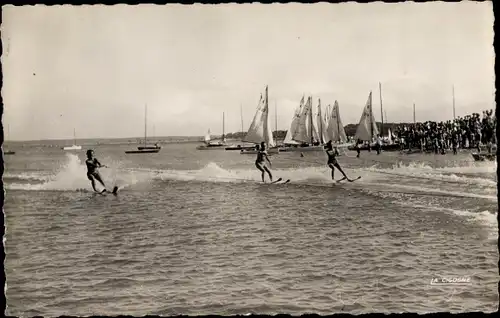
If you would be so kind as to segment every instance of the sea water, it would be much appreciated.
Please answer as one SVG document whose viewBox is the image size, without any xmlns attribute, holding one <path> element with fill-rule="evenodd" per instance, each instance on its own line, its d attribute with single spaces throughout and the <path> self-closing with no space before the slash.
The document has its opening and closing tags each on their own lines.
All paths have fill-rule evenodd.
<svg viewBox="0 0 500 318">
<path fill-rule="evenodd" d="M 195 142 L 166 144 L 158 154 L 124 154 L 136 146 L 115 144 L 93 146 L 97 158 L 111 168 L 100 169 L 107 187 L 120 186 L 120 194 L 103 196 L 93 192 L 86 176 L 85 150 L 70 153 L 41 144 L 16 149 L 16 155 L 5 157 L 6 217 L 5 253 L 7 315 L 23 316 L 96 315 L 248 314 L 302 313 L 433 312 L 497 311 L 498 307 L 497 197 L 496 162 L 475 163 L 469 153 L 438 155 L 362 152 L 360 159 L 351 151 L 338 158 L 350 178 L 361 176 L 361 180 L 333 185 L 324 152 L 282 153 L 271 157 L 274 178 L 292 179 L 288 185 L 264 185 L 259 183 L 260 175 L 254 164 L 256 156 L 221 150 L 197 151 Z"/>
</svg>

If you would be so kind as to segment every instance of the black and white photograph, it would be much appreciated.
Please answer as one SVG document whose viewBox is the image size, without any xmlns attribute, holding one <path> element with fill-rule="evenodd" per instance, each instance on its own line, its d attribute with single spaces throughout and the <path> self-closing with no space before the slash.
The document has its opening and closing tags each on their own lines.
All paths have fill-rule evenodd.
<svg viewBox="0 0 500 318">
<path fill-rule="evenodd" d="M 6 315 L 18 317 L 188 315 L 268 315 L 472 312 L 492 313 L 499 310 L 497 135 L 493 2 L 377 2 L 301 3 L 82 5 L 2 5 L 2 152 Z"/>
</svg>

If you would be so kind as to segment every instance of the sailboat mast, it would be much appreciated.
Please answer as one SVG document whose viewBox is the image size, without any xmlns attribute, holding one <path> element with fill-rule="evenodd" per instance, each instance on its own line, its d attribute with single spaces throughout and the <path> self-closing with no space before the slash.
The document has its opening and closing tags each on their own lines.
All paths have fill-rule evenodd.
<svg viewBox="0 0 500 318">
<path fill-rule="evenodd" d="M 269 131 L 269 112 L 270 114 L 269 108 L 269 104 L 268 89 L 268 85 L 266 85 L 265 96 L 266 103 L 265 106 L 266 111 L 267 109 L 268 118 L 267 122 L 268 128 Z M 275 140 L 276 140 L 273 136 L 272 132 L 271 134 L 271 141 L 270 139 L 268 146 L 270 146 L 269 144 L 270 144 Z M 266 132 L 264 137 L 265 139 L 267 135 L 268 137 L 268 133 L 267 134 Z M 272 131 L 272 127 L 271 130 Z"/>
<path fill-rule="evenodd" d="M 223 111 L 223 126 L 222 139 L 224 142 L 225 136 L 225 114 Z"/>
<path fill-rule="evenodd" d="M 74 145 L 76 145 L 76 130 L 74 127 Z"/>
<path fill-rule="evenodd" d="M 374 137 L 373 134 L 373 120 L 372 99 L 372 91 L 370 91 L 369 100 L 370 98 L 370 107 L 369 105 L 370 113 L 370 126 L 371 138 L 370 142 L 372 142 Z"/>
<path fill-rule="evenodd" d="M 278 126 L 277 111 L 277 102 L 275 99 L 275 132 L 276 136 L 275 138 L 277 141 L 278 131 Z"/>
<path fill-rule="evenodd" d="M 383 110 L 382 97 L 381 88 L 381 84 L 379 81 L 379 90 L 380 100 L 381 118 L 381 131 L 380 133 L 382 137 L 384 133 L 384 117 Z"/>
<path fill-rule="evenodd" d="M 244 132 L 244 128 L 243 115 L 242 105 L 240 103 L 240 108 L 241 124 L 241 128 L 242 130 L 240 131 Z"/>
<path fill-rule="evenodd" d="M 319 135 L 320 143 L 324 143 L 323 136 L 323 126 L 322 121 L 321 106 L 320 99 L 318 99 L 318 115 L 320 120 Z"/>
<path fill-rule="evenodd" d="M 145 129 L 144 144 L 146 147 L 147 141 L 147 102 L 145 105 Z"/>
<path fill-rule="evenodd" d="M 310 124 L 311 142 L 311 147 L 314 143 L 313 126 L 312 106 L 312 96 L 310 96 L 309 99 L 310 120 Z"/>
<path fill-rule="evenodd" d="M 341 142 L 340 131 L 340 121 L 339 114 L 338 103 L 336 109 L 334 106 L 334 110 L 336 111 L 337 122 L 338 132 L 338 140 L 339 144 Z"/>
</svg>

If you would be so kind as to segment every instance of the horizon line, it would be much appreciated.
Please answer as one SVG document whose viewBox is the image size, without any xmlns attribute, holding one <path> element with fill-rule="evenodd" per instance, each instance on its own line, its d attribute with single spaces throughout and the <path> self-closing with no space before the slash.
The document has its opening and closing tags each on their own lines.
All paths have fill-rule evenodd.
<svg viewBox="0 0 500 318">
<path fill-rule="evenodd" d="M 51 138 L 49 139 L 33 139 L 23 140 L 19 139 L 19 140 L 4 140 L 4 144 L 7 142 L 29 142 L 52 141 L 67 141 L 74 140 L 73 138 Z M 113 140 L 136 139 L 143 140 L 144 136 L 140 137 L 106 137 L 84 138 L 77 138 L 76 140 Z M 175 136 L 162 136 L 148 137 L 148 142 L 156 138 L 203 138 L 205 135 L 179 135 Z M 397 125 L 406 124 L 413 124 L 413 122 L 384 122 L 384 125 L 389 124 Z M 247 133 L 247 131 L 237 131 L 235 132 L 231 132 L 224 134 L 226 135 L 230 134 Z M 359 123 L 350 123 L 343 126 L 345 127 L 351 125 L 359 125 Z M 289 130 L 279 129 L 277 130 L 273 130 L 273 132 L 280 131 L 284 132 Z M 213 134 L 214 137 L 222 137 L 223 134 Z M 375 121 L 376 124 L 381 124 L 381 121 Z"/>
</svg>

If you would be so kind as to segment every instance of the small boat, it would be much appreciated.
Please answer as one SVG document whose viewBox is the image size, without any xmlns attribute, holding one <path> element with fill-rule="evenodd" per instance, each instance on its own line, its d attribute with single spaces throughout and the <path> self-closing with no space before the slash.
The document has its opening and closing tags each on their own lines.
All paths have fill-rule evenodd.
<svg viewBox="0 0 500 318">
<path fill-rule="evenodd" d="M 336 101 L 331 111 L 327 111 L 327 115 L 324 122 L 321 113 L 321 107 L 319 101 L 318 110 L 317 127 L 321 134 L 318 136 L 319 141 L 315 143 L 292 144 L 293 140 L 291 142 L 289 135 L 293 136 L 301 133 L 302 135 L 297 136 L 297 139 L 305 140 L 313 136 L 313 142 L 317 134 L 311 116 L 309 109 L 305 109 L 302 119 L 302 123 L 299 122 L 300 118 L 300 108 L 296 111 L 296 116 L 292 122 L 292 126 L 285 139 L 286 147 L 280 149 L 280 152 L 301 152 L 324 151 L 324 147 L 322 144 L 327 140 L 331 140 L 337 148 L 344 148 L 349 146 L 352 144 L 347 142 L 347 137 L 340 116 L 338 102 Z M 303 128 L 300 132 L 299 125 L 305 127 L 308 122 L 309 124 L 309 129 Z M 308 100 L 306 107 L 310 107 L 309 105 L 310 101 Z M 302 99 L 300 107 L 302 107 L 303 99 Z"/>
<path fill-rule="evenodd" d="M 135 150 L 125 151 L 126 154 L 132 154 L 149 153 L 157 153 L 161 150 L 159 149 L 143 149 L 141 150 Z"/>
<path fill-rule="evenodd" d="M 200 145 L 195 148 L 198 150 L 210 150 L 225 149 L 223 148 L 227 145 L 226 144 L 221 142 L 219 143 L 209 142 L 203 145 Z"/>
<path fill-rule="evenodd" d="M 355 141 L 359 140 L 364 141 L 369 143 L 369 145 L 362 144 L 358 146 L 360 150 L 364 150 L 375 149 L 375 145 L 376 145 L 373 141 L 378 134 L 379 134 L 372 108 L 372 92 L 370 91 L 367 101 L 362 113 L 356 132 L 354 139 Z M 357 150 L 356 142 L 355 144 L 348 147 L 349 150 Z M 381 148 L 384 150 L 384 147 Z"/>
<path fill-rule="evenodd" d="M 15 153 L 14 151 L 4 150 L 3 153 L 5 155 L 14 155 Z M 10 137 L 10 125 L 7 125 L 8 134 Z M 7 137 L 5 135 L 4 142 L 7 141 Z"/>
<path fill-rule="evenodd" d="M 247 143 L 242 144 L 244 145 L 239 144 L 237 145 L 233 145 L 225 148 L 225 150 L 229 151 L 233 151 L 240 150 L 238 151 L 245 150 L 253 150 L 255 149 L 255 145 Z M 242 106 L 240 105 L 241 126 L 241 130 L 242 132 L 244 131 L 243 114 Z M 242 140 L 241 140 L 242 142 L 244 141 Z"/>
<path fill-rule="evenodd" d="M 138 146 L 137 149 L 139 150 L 133 150 L 125 151 L 126 154 L 131 154 L 152 153 L 158 153 L 161 149 L 161 145 L 160 147 L 157 143 L 153 146 L 148 146 L 147 143 L 147 103 L 145 106 L 145 129 L 144 142 L 144 146 Z"/>
<path fill-rule="evenodd" d="M 234 146 L 227 147 L 224 149 L 230 151 L 235 150 L 250 150 L 255 149 L 255 146 L 251 145 L 249 146 L 245 146 L 238 145 Z"/>
<path fill-rule="evenodd" d="M 74 129 L 74 144 L 71 146 L 66 146 L 62 148 L 63 150 L 68 151 L 72 151 L 81 150 L 82 148 L 82 146 L 76 144 L 76 129 Z"/>
<path fill-rule="evenodd" d="M 327 138 L 327 133 L 326 124 L 321 115 L 321 101 L 319 100 L 317 113 L 313 115 L 312 97 L 309 96 L 306 103 L 304 103 L 304 95 L 300 102 L 300 106 L 296 111 L 295 116 L 289 131 L 286 136 L 284 142 L 286 146 L 280 149 L 280 152 L 298 152 L 323 151 L 324 149 L 323 145 Z M 316 124 L 312 117 L 317 116 Z"/>
<path fill-rule="evenodd" d="M 77 145 L 71 145 L 73 146 L 68 146 L 61 148 L 64 150 L 68 151 L 81 150 L 82 148 L 81 146 Z"/>
<path fill-rule="evenodd" d="M 243 140 L 244 142 L 253 143 L 257 145 L 264 141 L 266 145 L 266 149 L 269 154 L 274 153 L 279 153 L 279 152 L 272 134 L 270 122 L 268 100 L 268 86 L 266 86 L 265 93 L 265 98 L 261 94 L 258 106 L 252 122 Z M 257 154 L 256 147 L 255 145 L 252 149 L 243 149 L 239 152 L 242 154 Z"/>
<path fill-rule="evenodd" d="M 226 146 L 228 146 L 225 139 L 225 115 L 223 111 L 223 129 L 222 140 L 220 141 L 211 141 L 211 133 L 209 128 L 207 135 L 204 138 L 204 144 L 196 147 L 197 150 L 208 150 L 225 149 Z"/>
<path fill-rule="evenodd" d="M 153 145 L 155 146 L 137 146 L 138 150 L 152 150 L 156 149 L 161 150 L 161 146 L 160 146 L 157 144 Z"/>
</svg>

